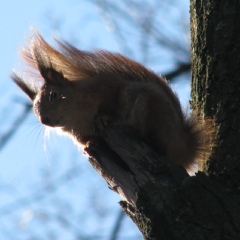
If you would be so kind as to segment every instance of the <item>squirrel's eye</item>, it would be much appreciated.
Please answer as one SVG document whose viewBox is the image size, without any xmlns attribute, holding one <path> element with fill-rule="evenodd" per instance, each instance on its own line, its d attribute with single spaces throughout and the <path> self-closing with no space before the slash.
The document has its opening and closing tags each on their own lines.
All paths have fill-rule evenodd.
<svg viewBox="0 0 240 240">
<path fill-rule="evenodd" d="M 49 95 L 49 101 L 51 102 L 57 99 L 58 95 L 56 92 L 51 91 Z"/>
</svg>

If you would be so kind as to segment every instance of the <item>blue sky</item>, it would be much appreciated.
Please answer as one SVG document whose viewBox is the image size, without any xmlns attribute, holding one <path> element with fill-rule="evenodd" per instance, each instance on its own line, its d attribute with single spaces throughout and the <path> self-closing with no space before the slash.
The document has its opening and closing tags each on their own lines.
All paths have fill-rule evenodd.
<svg viewBox="0 0 240 240">
<path fill-rule="evenodd" d="M 65 203 L 75 205 L 69 210 L 79 212 L 80 219 L 84 220 L 83 232 L 94 223 L 102 219 L 102 215 L 107 214 L 100 227 L 91 231 L 100 232 L 104 235 L 109 234 L 108 230 L 113 224 L 119 208 L 117 203 L 120 199 L 113 192 L 109 191 L 105 183 L 89 165 L 85 157 L 70 140 L 52 134 L 49 138 L 44 135 L 44 129 L 33 114 L 29 114 L 27 119 L 0 153 L 0 226 L 4 224 L 8 230 L 14 229 L 16 223 L 21 223 L 28 216 L 38 211 L 39 206 L 35 204 L 18 209 L 16 216 L 11 212 L 7 219 L 1 211 L 14 204 L 17 200 L 36 192 L 48 183 L 55 183 L 65 173 L 66 169 L 79 168 L 80 177 L 74 178 L 61 186 L 49 199 L 42 201 L 40 205 L 52 212 L 56 210 L 51 204 L 62 195 Z M 9 0 L 2 3 L 0 11 L 0 70 L 1 74 L 0 83 L 0 136 L 10 128 L 14 119 L 23 110 L 21 101 L 28 101 L 27 97 L 13 84 L 10 78 L 11 71 L 21 69 L 18 53 L 29 35 L 31 26 L 37 26 L 49 42 L 53 36 L 62 38 L 76 43 L 78 47 L 87 50 L 101 48 L 113 51 L 121 51 L 120 45 L 115 42 L 114 33 L 105 24 L 99 13 L 99 9 L 89 1 L 59 0 L 46 1 L 14 0 Z M 184 104 L 188 101 L 189 85 L 187 81 L 178 89 Z M 90 198 L 99 209 L 92 209 L 90 213 L 85 211 L 83 206 L 89 206 Z M 28 230 L 33 231 L 41 227 L 32 221 L 28 220 Z M 0 228 L 0 240 L 6 235 Z M 96 198 L 108 203 L 108 209 L 101 202 Z M 94 217 L 86 219 L 86 215 L 93 215 Z M 130 40 L 134 42 L 135 35 L 132 35 Z M 20 228 L 19 233 L 26 234 Z M 133 230 L 134 235 L 139 231 Z M 131 235 L 131 229 L 127 228 L 129 232 Z"/>
<path fill-rule="evenodd" d="M 29 236 L 31 232 L 42 232 L 43 225 L 38 215 L 41 208 L 46 212 L 45 216 L 49 216 L 48 212 L 58 214 L 58 207 L 53 206 L 56 199 L 66 204 L 71 204 L 67 211 L 72 211 L 72 218 L 76 218 L 78 223 L 77 230 L 83 234 L 96 234 L 100 232 L 102 236 L 107 236 L 113 225 L 120 208 L 117 203 L 119 199 L 117 195 L 109 190 L 106 184 L 91 167 L 81 151 L 68 139 L 51 134 L 49 138 L 44 135 L 44 129 L 33 114 L 29 114 L 27 119 L 0 153 L 0 227 L 0 239 L 14 239 L 16 234 L 23 237 Z M 89 2 L 83 1 L 56 1 L 30 1 L 26 0 L 18 1 L 9 0 L 2 4 L 0 12 L 1 29 L 0 44 L 0 69 L 1 73 L 0 88 L 1 97 L 0 106 L 0 136 L 12 126 L 12 121 L 23 111 L 21 101 L 28 101 L 27 97 L 13 84 L 10 78 L 11 71 L 21 69 L 19 62 L 19 50 L 24 44 L 29 34 L 31 26 L 37 26 L 50 43 L 53 35 L 71 41 L 80 35 L 82 49 L 103 48 L 110 50 L 118 50 L 111 33 L 104 26 L 97 12 L 97 8 Z M 41 189 L 48 184 L 54 184 L 61 180 L 68 169 L 79 168 L 78 176 L 62 184 L 55 193 L 43 198 L 39 205 L 38 201 L 18 207 L 18 200 L 37 193 L 41 194 Z M 58 233 L 64 240 L 71 236 L 68 232 L 68 229 L 60 231 L 58 226 Z M 75 32 L 70 30 L 79 25 L 79 20 L 84 27 Z M 49 230 L 54 229 L 54 221 L 50 221 Z M 101 201 L 109 203 L 107 209 Z M 93 210 L 90 206 L 91 202 L 96 206 Z M 58 23 L 63 16 L 65 21 Z M 100 33 L 104 35 L 104 39 L 99 37 Z M 59 214 L 64 214 L 62 208 Z M 139 234 L 135 229 L 134 235 Z M 12 232 L 8 237 L 7 231 Z M 101 220 L 101 224 L 96 225 Z"/>
</svg>

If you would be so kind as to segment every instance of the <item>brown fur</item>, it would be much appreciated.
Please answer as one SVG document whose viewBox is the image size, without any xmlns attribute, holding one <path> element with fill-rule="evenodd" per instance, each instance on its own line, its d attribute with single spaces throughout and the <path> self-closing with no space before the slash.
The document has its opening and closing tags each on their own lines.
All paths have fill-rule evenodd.
<svg viewBox="0 0 240 240">
<path fill-rule="evenodd" d="M 23 57 L 27 63 L 35 72 L 30 82 L 23 81 L 18 75 L 13 75 L 13 79 L 20 88 L 30 97 L 34 104 L 34 110 L 42 123 L 48 126 L 61 128 L 65 132 L 76 138 L 79 143 L 84 144 L 96 135 L 96 128 L 104 128 L 109 120 L 142 139 L 158 153 L 167 157 L 170 161 L 181 164 L 187 169 L 193 163 L 203 149 L 202 142 L 202 131 L 194 118 L 186 117 L 183 113 L 178 99 L 165 80 L 137 63 L 119 54 L 115 54 L 103 51 L 98 51 L 93 53 L 81 51 L 67 43 L 58 43 L 59 51 L 48 45 L 40 34 L 36 33 L 29 45 L 22 53 Z M 37 91 L 40 78 L 42 85 L 41 89 Z"/>
</svg>

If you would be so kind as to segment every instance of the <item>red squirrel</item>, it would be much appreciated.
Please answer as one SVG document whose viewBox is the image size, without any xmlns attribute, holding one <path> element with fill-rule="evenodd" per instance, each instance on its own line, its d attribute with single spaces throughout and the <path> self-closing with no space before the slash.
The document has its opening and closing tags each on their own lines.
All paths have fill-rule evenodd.
<svg viewBox="0 0 240 240">
<path fill-rule="evenodd" d="M 75 138 L 77 142 L 84 145 L 96 135 L 96 128 L 104 127 L 110 122 L 119 126 L 124 130 L 138 137 L 146 143 L 160 155 L 164 155 L 170 161 L 177 164 L 181 164 L 188 170 L 204 149 L 202 145 L 202 131 L 194 117 L 185 115 L 182 110 L 178 99 L 169 86 L 166 80 L 139 64 L 121 55 L 104 51 L 88 52 L 79 50 L 66 42 L 57 42 L 58 50 L 52 47 L 45 41 L 40 33 L 35 33 L 27 48 L 22 51 L 22 55 L 27 64 L 32 69 L 27 80 L 14 73 L 12 77 L 14 81 L 29 97 L 33 102 L 33 108 L 41 123 L 47 126 L 60 128 L 64 132 Z"/>
</svg>

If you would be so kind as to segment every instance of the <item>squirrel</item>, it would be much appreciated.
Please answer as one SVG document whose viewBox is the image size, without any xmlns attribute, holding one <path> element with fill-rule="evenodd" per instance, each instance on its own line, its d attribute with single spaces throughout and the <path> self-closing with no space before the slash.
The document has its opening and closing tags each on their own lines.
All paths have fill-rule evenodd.
<svg viewBox="0 0 240 240">
<path fill-rule="evenodd" d="M 41 123 L 52 128 L 57 128 L 73 137 L 79 143 L 84 145 L 94 137 L 98 129 L 104 128 L 110 122 L 119 126 L 124 130 L 133 134 L 150 146 L 153 150 L 173 163 L 180 164 L 187 170 L 196 162 L 202 152 L 207 151 L 202 141 L 204 137 L 202 126 L 194 116 L 187 116 L 182 110 L 179 100 L 164 78 L 147 69 L 142 65 L 119 54 L 105 51 L 88 52 L 79 50 L 68 43 L 57 41 L 58 49 L 54 48 L 45 41 L 41 34 L 37 32 L 27 46 L 22 52 L 22 57 L 30 68 L 28 80 L 13 72 L 12 78 L 17 85 L 27 94 L 33 103 L 33 108 Z"/>
</svg>

